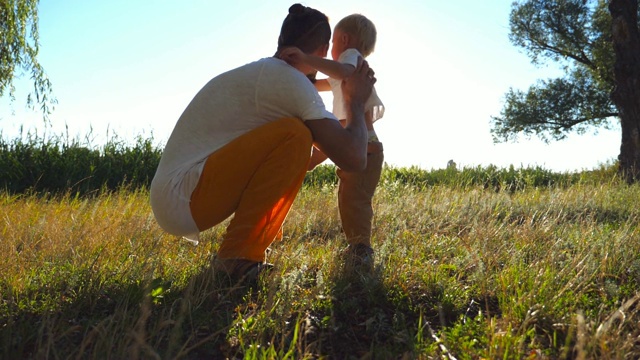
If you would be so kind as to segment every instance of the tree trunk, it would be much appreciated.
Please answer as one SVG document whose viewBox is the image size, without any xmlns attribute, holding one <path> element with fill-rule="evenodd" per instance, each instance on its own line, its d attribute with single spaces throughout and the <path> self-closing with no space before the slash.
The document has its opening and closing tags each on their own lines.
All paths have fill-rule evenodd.
<svg viewBox="0 0 640 360">
<path fill-rule="evenodd" d="M 619 159 L 620 172 L 629 183 L 640 181 L 640 36 L 638 28 L 638 0 L 609 0 L 609 8 L 612 18 L 612 32 L 613 42 L 616 58 L 614 67 L 615 87 L 611 95 L 612 99 L 618 110 L 621 123 L 622 137 Z"/>
</svg>

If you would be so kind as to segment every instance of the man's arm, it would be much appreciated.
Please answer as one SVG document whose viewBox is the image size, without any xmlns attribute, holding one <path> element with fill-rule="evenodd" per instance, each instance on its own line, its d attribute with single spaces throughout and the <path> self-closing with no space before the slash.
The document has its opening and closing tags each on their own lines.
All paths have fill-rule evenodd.
<svg viewBox="0 0 640 360">
<path fill-rule="evenodd" d="M 339 122 L 332 119 L 318 119 L 305 121 L 313 136 L 315 146 L 339 167 L 346 171 L 362 171 L 366 166 L 367 156 L 367 128 L 365 122 L 364 104 L 369 95 L 376 80 L 366 61 L 359 58 L 358 65 L 352 75 L 343 80 L 342 86 L 347 112 L 346 123 L 344 127 Z"/>
<path fill-rule="evenodd" d="M 310 162 L 308 167 L 308 171 L 310 171 L 323 162 L 328 158 L 326 154 L 325 154 L 315 146 L 312 147 L 312 152 Z M 339 121 L 344 128 L 346 125 L 346 120 L 343 119 Z M 365 121 L 367 121 L 367 115 L 370 112 L 366 112 L 368 113 L 365 113 Z M 368 124 L 367 122 L 367 126 L 368 128 Z"/>
<path fill-rule="evenodd" d="M 317 148 L 318 147 L 313 146 L 310 160 L 307 171 L 310 171 L 323 162 L 328 158 L 326 154 L 325 154 Z"/>
<path fill-rule="evenodd" d="M 313 136 L 315 146 L 338 166 L 344 170 L 353 172 L 363 170 L 366 166 L 366 140 L 367 135 L 364 123 L 364 118 L 353 122 L 363 124 L 354 124 L 346 128 L 342 128 L 339 122 L 332 119 L 305 120 L 305 125 L 309 128 Z"/>
<path fill-rule="evenodd" d="M 314 86 L 316 87 L 317 91 L 330 91 L 331 89 L 331 87 L 327 79 L 321 79 L 315 81 Z"/>
</svg>

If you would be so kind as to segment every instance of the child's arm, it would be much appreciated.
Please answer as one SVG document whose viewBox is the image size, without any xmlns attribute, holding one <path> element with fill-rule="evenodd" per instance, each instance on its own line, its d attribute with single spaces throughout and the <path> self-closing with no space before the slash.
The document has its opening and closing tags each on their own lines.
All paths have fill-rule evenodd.
<svg viewBox="0 0 640 360">
<path fill-rule="evenodd" d="M 315 81 L 314 86 L 316 87 L 317 91 L 330 91 L 331 89 L 331 87 L 327 79 L 321 79 Z"/>
<path fill-rule="evenodd" d="M 303 62 L 319 71 L 328 76 L 335 79 L 342 80 L 346 78 L 352 74 L 355 70 L 354 66 L 348 64 L 344 64 L 336 61 L 323 58 L 313 55 L 308 54 L 304 54 Z"/>
<path fill-rule="evenodd" d="M 310 54 L 306 54 L 296 47 L 284 48 L 280 53 L 279 57 L 289 63 L 303 63 L 308 65 L 330 77 L 336 79 L 341 80 L 351 75 L 355 71 L 355 67 L 353 65 L 345 64 Z"/>
</svg>

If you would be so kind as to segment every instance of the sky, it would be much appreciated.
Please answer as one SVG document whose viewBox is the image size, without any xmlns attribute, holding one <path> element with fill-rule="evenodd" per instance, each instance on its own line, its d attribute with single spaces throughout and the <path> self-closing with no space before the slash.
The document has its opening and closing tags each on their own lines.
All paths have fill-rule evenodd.
<svg viewBox="0 0 640 360">
<path fill-rule="evenodd" d="M 83 0 L 43 1 L 39 5 L 40 52 L 38 57 L 53 85 L 53 92 L 58 102 L 46 126 L 39 111 L 25 108 L 26 96 L 32 86 L 26 74 L 16 81 L 16 99 L 0 98 L 0 135 L 7 140 L 24 136 L 28 132 L 41 136 L 64 135 L 95 145 L 114 138 L 133 143 L 137 137 L 150 138 L 160 147 L 164 144 L 185 107 L 201 87 L 216 75 L 275 53 L 280 26 L 292 1 L 236 0 L 232 1 L 188 0 L 87 1 Z M 509 42 L 509 16 L 512 0 L 477 1 L 403 0 L 374 2 L 369 0 L 324 0 L 300 2 L 326 13 L 332 26 L 344 16 L 359 12 L 375 22 L 378 34 L 375 52 L 367 58 L 377 77 L 376 90 L 385 106 L 385 116 L 376 123 L 376 131 L 385 147 L 385 160 L 390 166 L 403 167 L 415 166 L 427 170 L 444 168 L 451 159 L 461 168 L 494 165 L 500 167 L 540 167 L 555 171 L 577 171 L 593 169 L 616 160 L 620 147 L 619 125 L 612 130 L 599 129 L 597 134 L 571 135 L 565 140 L 546 144 L 536 138 L 521 138 L 515 143 L 494 144 L 491 135 L 491 116 L 500 116 L 505 94 L 510 88 L 525 90 L 539 79 L 558 77 L 561 73 L 554 63 L 534 67 L 524 52 Z M 331 94 L 326 92 L 323 96 L 326 106 L 331 107 Z"/>
</svg>

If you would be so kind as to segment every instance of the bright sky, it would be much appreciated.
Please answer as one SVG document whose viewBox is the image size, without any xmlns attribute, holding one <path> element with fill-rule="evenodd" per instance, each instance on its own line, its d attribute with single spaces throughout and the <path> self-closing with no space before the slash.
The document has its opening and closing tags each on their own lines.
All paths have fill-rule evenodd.
<svg viewBox="0 0 640 360">
<path fill-rule="evenodd" d="M 538 68 L 531 65 L 527 56 L 509 42 L 508 19 L 512 0 L 476 1 L 401 0 L 390 2 L 363 0 L 318 0 L 301 2 L 322 11 L 329 16 L 332 26 L 341 18 L 352 13 L 363 13 L 376 24 L 378 35 L 376 50 L 368 59 L 378 78 L 376 89 L 386 108 L 385 116 L 376 123 L 376 131 L 385 146 L 385 159 L 388 164 L 400 167 L 417 166 L 428 170 L 444 168 L 451 158 L 461 167 L 495 165 L 501 167 L 539 166 L 556 171 L 591 169 L 616 158 L 619 152 L 620 132 L 602 130 L 596 135 L 572 136 L 567 140 L 546 145 L 536 139 L 523 139 L 516 144 L 493 144 L 490 133 L 490 116 L 500 114 L 504 95 L 510 87 L 525 90 L 538 79 L 558 76 L 559 72 L 554 67 Z M 108 1 L 67 0 L 63 1 L 42 1 L 39 7 L 41 47 L 39 58 L 52 82 L 59 103 L 50 118 L 52 126 L 46 132 L 91 140 L 94 145 L 115 134 L 121 139 L 132 141 L 138 136 L 153 137 L 155 143 L 163 144 L 189 101 L 209 79 L 223 72 L 274 53 L 281 24 L 292 1 L 261 1 L 255 0 L 221 1 L 116 0 Z M 0 128 L 4 138 L 16 138 L 21 128 L 43 134 L 43 121 L 40 112 L 25 109 L 25 98 L 30 85 L 27 75 L 17 83 L 16 101 L 11 105 L 6 97 L 0 100 Z M 324 102 L 331 107 L 329 92 Z"/>
</svg>

